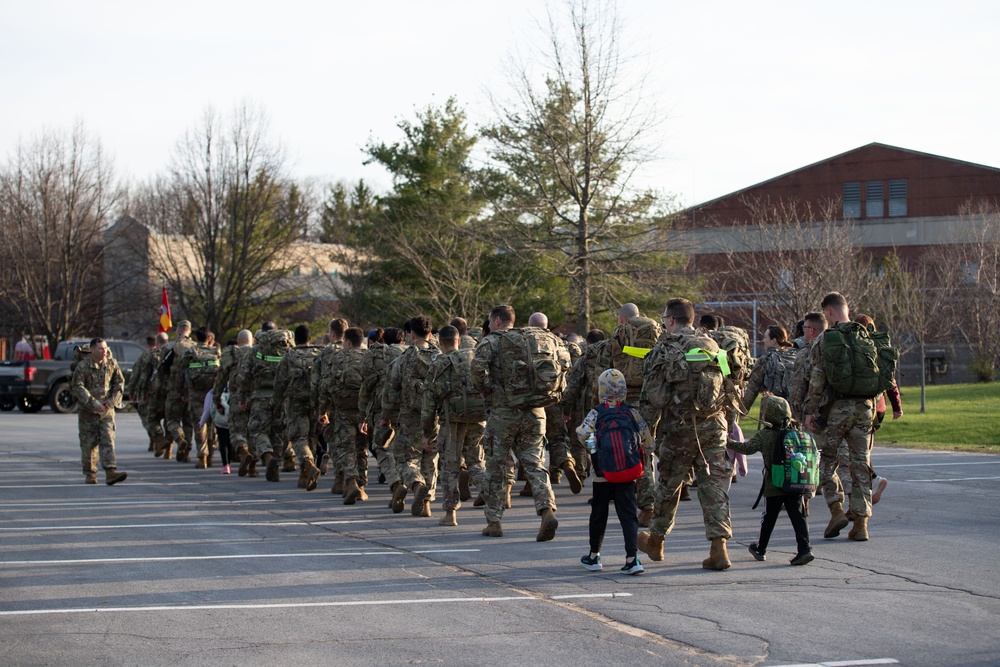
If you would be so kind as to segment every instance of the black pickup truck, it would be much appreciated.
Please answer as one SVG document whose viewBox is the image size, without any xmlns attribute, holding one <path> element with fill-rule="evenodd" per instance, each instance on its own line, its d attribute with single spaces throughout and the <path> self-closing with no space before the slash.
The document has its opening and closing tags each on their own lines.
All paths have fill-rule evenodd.
<svg viewBox="0 0 1000 667">
<path fill-rule="evenodd" d="M 38 412 L 47 402 L 55 413 L 70 413 L 76 411 L 76 402 L 70 390 L 72 374 L 70 368 L 76 346 L 89 344 L 89 340 L 69 340 L 58 343 L 54 359 L 50 360 L 0 362 L 0 410 L 7 411 L 17 408 L 27 413 Z M 127 382 L 134 364 L 145 349 L 142 345 L 131 341 L 107 340 L 109 350 L 118 363 Z"/>
</svg>

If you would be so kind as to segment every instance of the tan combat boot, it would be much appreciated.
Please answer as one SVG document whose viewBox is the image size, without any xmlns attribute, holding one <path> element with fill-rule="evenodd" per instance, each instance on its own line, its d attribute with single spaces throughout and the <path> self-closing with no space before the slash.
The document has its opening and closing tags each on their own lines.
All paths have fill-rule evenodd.
<svg viewBox="0 0 1000 667">
<path fill-rule="evenodd" d="M 712 539 L 710 553 L 709 557 L 702 562 L 702 568 L 712 570 L 724 570 L 731 567 L 731 562 L 728 556 L 726 545 L 726 538 L 718 537 Z"/>
<path fill-rule="evenodd" d="M 837 537 L 843 528 L 850 524 L 843 510 L 841 502 L 832 502 L 829 506 L 831 513 L 831 518 L 824 532 L 824 538 L 828 539 Z"/>
<path fill-rule="evenodd" d="M 489 521 L 487 525 L 482 532 L 482 536 L 495 537 L 503 537 L 503 531 L 500 521 Z"/>
<path fill-rule="evenodd" d="M 254 461 L 254 457 L 250 453 L 247 447 L 244 445 L 238 449 L 237 453 L 240 463 L 238 470 L 238 476 L 242 477 L 247 476 Z"/>
<path fill-rule="evenodd" d="M 331 493 L 343 495 L 345 491 L 344 481 L 341 473 L 337 473 L 335 477 L 333 485 L 331 489 Z"/>
<path fill-rule="evenodd" d="M 855 515 L 854 525 L 848 535 L 849 539 L 856 541 L 869 541 L 869 536 L 867 526 L 869 517 L 865 516 Z"/>
<path fill-rule="evenodd" d="M 572 494 L 578 494 L 582 491 L 583 485 L 583 481 L 577 473 L 574 462 L 571 459 L 564 462 L 561 467 L 565 474 L 571 490 Z"/>
<path fill-rule="evenodd" d="M 550 508 L 544 508 L 540 514 L 541 518 L 541 522 L 538 534 L 536 536 L 536 541 L 551 541 L 554 537 L 559 524 L 554 510 Z"/>
<path fill-rule="evenodd" d="M 474 507 L 480 507 L 485 505 L 485 499 L 482 493 L 480 492 L 474 501 L 473 504 Z"/>
<path fill-rule="evenodd" d="M 426 496 L 421 505 L 418 515 L 420 517 L 432 517 L 431 506 L 431 501 Z"/>
<path fill-rule="evenodd" d="M 214 451 L 210 449 L 206 457 L 206 467 L 209 468 L 213 467 L 213 457 Z"/>
<path fill-rule="evenodd" d="M 283 472 L 294 472 L 296 468 L 294 457 L 294 454 L 284 456 L 283 460 L 282 469 Z"/>
<path fill-rule="evenodd" d="M 97 479 L 95 474 L 91 473 L 87 473 L 85 476 L 85 484 L 97 484 Z"/>
<path fill-rule="evenodd" d="M 183 439 L 178 442 L 178 446 L 175 459 L 179 463 L 185 463 L 190 462 L 189 451 L 190 453 L 190 444 Z"/>
<path fill-rule="evenodd" d="M 280 461 L 269 452 L 265 452 L 261 458 L 262 465 L 265 466 L 265 479 L 270 482 L 280 482 Z"/>
<path fill-rule="evenodd" d="M 196 465 L 196 469 L 206 469 L 208 466 L 208 456 L 200 456 Z"/>
<path fill-rule="evenodd" d="M 445 515 L 439 521 L 439 525 L 444 526 L 457 526 L 456 510 L 450 509 L 445 511 Z"/>
<path fill-rule="evenodd" d="M 119 472 L 114 468 L 107 468 L 105 472 L 106 474 L 106 484 L 110 486 L 125 480 L 127 477 L 127 473 L 123 472 Z"/>
<path fill-rule="evenodd" d="M 172 458 L 173 442 L 168 440 L 164 447 L 162 456 L 163 460 L 169 460 Z"/>
<path fill-rule="evenodd" d="M 529 481 L 525 481 L 525 485 L 519 492 L 519 496 L 525 497 L 529 497 L 533 496 L 532 489 Z"/>
<path fill-rule="evenodd" d="M 170 441 L 163 435 L 158 435 L 154 437 L 154 456 L 158 457 L 162 456 L 166 448 Z"/>
<path fill-rule="evenodd" d="M 411 489 L 414 496 L 411 508 L 411 515 L 415 517 L 423 516 L 429 516 L 429 512 L 427 515 L 423 515 L 423 506 L 426 500 L 429 489 L 427 485 L 415 481 Z"/>
<path fill-rule="evenodd" d="M 690 490 L 691 486 L 686 484 L 682 484 L 680 494 L 680 501 L 690 501 L 691 497 Z"/>
<path fill-rule="evenodd" d="M 358 499 L 360 501 L 366 501 L 370 498 L 369 497 L 365 490 L 365 487 L 359 485 L 359 489 L 360 495 Z"/>
<path fill-rule="evenodd" d="M 300 479 L 303 488 L 307 491 L 312 491 L 317 488 L 318 480 L 320 476 L 320 471 L 311 460 L 304 460 L 301 466 Z"/>
<path fill-rule="evenodd" d="M 549 472 L 550 484 L 553 486 L 557 485 L 561 482 L 562 478 L 562 471 L 558 468 L 551 468 Z"/>
<path fill-rule="evenodd" d="M 507 509 L 511 509 L 512 505 L 511 503 L 511 499 L 512 485 L 505 485 L 504 508 Z M 483 504 L 485 504 L 485 500 L 484 498 Z"/>
<path fill-rule="evenodd" d="M 346 481 L 345 487 L 343 504 L 348 505 L 354 505 L 360 497 L 361 493 L 360 489 L 358 486 L 356 478 L 351 478 Z"/>
<path fill-rule="evenodd" d="M 468 501 L 471 497 L 470 483 L 471 477 L 467 470 L 462 470 L 459 475 L 458 481 L 459 499 L 463 502 Z"/>
<path fill-rule="evenodd" d="M 393 494 L 388 506 L 392 509 L 393 513 L 401 513 L 404 508 L 404 503 L 407 493 L 407 489 L 404 483 L 398 480 L 392 487 Z"/>
<path fill-rule="evenodd" d="M 641 527 L 649 527 L 652 517 L 653 511 L 650 507 L 649 509 L 641 509 L 638 513 L 638 525 Z"/>
<path fill-rule="evenodd" d="M 664 558 L 664 536 L 660 535 L 653 535 L 645 531 L 639 531 L 637 538 L 637 543 L 638 549 L 644 552 L 654 561 L 662 561 Z"/>
</svg>

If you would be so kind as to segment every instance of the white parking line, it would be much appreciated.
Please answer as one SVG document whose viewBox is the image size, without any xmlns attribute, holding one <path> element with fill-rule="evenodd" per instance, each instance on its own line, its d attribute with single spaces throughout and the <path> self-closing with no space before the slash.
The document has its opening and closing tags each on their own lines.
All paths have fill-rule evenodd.
<svg viewBox="0 0 1000 667">
<path fill-rule="evenodd" d="M 829 661 L 817 663 L 801 663 L 781 665 L 775 665 L 769 667 L 862 667 L 874 665 L 884 665 L 899 664 L 897 660 L 889 658 L 879 658 L 877 659 L 847 660 L 848 661 Z"/>
<path fill-rule="evenodd" d="M 33 489 L 56 488 L 75 488 L 81 485 L 77 483 L 66 483 L 62 484 L 47 484 L 25 485 L 0 485 L 0 489 Z M 201 482 L 178 482 L 174 483 L 152 482 L 129 482 L 128 487 L 147 486 L 174 487 L 181 486 L 201 486 Z"/>
<path fill-rule="evenodd" d="M 396 550 L 386 551 L 324 552 L 265 554 L 232 554 L 205 556 L 140 557 L 97 558 L 89 559 L 45 560 L 0 561 L 0 566 L 88 564 L 110 563 L 149 562 L 166 562 L 191 561 L 281 558 L 293 558 L 359 556 L 404 555 L 408 552 Z M 417 554 L 440 553 L 477 552 L 481 549 L 441 549 L 417 551 L 411 552 Z"/>
<path fill-rule="evenodd" d="M 21 532 L 40 531 L 73 530 L 117 530 L 122 529 L 180 527 L 192 528 L 230 526 L 271 527 L 276 526 L 309 526 L 369 523 L 374 520 L 343 520 L 341 521 L 317 521 L 313 522 L 299 521 L 277 522 L 210 522 L 188 523 L 163 523 L 116 525 L 95 525 L 83 526 L 79 525 L 65 526 L 4 527 L 0 527 L 0 531 L 17 531 Z"/>
<path fill-rule="evenodd" d="M 1000 476 L 993 477 L 979 477 L 957 478 L 918 479 L 912 480 L 900 480 L 898 481 L 908 483 L 921 482 L 954 482 L 967 481 L 990 480 L 1000 480 Z"/>
<path fill-rule="evenodd" d="M 238 604 L 195 605 L 183 606 L 108 607 L 104 608 L 45 609 L 37 609 L 10 611 L 0 611 L 0 616 L 96 613 L 169 611 L 224 610 L 253 610 L 326 607 L 375 606 L 423 604 L 471 603 L 476 602 L 484 603 L 514 601 L 543 601 L 547 598 L 536 596 L 499 596 L 493 597 L 408 599 L 404 600 L 360 600 L 300 603 Z M 593 594 L 575 597 L 604 598 L 627 597 L 631 594 L 619 593 Z M 555 595 L 551 599 L 561 599 Z"/>
<path fill-rule="evenodd" d="M 960 465 L 977 465 L 1000 464 L 1000 459 L 991 460 L 974 462 L 933 462 L 921 463 L 899 464 L 889 464 L 879 465 L 879 469 L 886 468 L 919 467 L 955 466 Z"/>
<path fill-rule="evenodd" d="M 199 501 L 180 499 L 173 500 L 135 501 L 89 501 L 57 502 L 5 503 L 0 507 L 0 511 L 5 511 L 14 508 L 30 508 L 36 510 L 42 510 L 50 507 L 115 506 L 173 505 L 180 506 L 211 505 L 235 505 L 252 504 L 275 503 L 276 499 L 264 499 L 225 501 L 219 500 Z"/>
</svg>

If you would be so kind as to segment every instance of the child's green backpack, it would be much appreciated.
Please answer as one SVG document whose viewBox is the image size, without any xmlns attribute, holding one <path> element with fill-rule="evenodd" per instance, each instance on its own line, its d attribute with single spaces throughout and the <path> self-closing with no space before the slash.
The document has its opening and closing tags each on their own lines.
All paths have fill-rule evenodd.
<svg viewBox="0 0 1000 667">
<path fill-rule="evenodd" d="M 781 432 L 781 439 L 774 449 L 774 457 L 771 463 L 771 481 L 773 485 L 788 494 L 812 494 L 816 492 L 819 482 L 819 452 L 813 437 L 807 432 L 790 429 Z"/>
</svg>

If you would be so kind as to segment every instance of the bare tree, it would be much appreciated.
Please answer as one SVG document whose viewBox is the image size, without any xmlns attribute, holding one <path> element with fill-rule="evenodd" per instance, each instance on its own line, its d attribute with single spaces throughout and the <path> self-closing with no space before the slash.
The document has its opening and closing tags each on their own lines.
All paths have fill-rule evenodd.
<svg viewBox="0 0 1000 667">
<path fill-rule="evenodd" d="M 47 132 L 29 143 L 19 145 L 0 173 L 0 299 L 6 312 L 15 315 L 21 327 L 33 334 L 44 334 L 53 348 L 59 341 L 78 333 L 98 331 L 105 287 L 102 274 L 104 232 L 124 193 L 116 179 L 112 163 L 97 140 L 88 135 L 81 124 L 69 133 Z"/>
<path fill-rule="evenodd" d="M 179 312 L 220 332 L 244 325 L 259 317 L 280 297 L 289 297 L 287 284 L 279 279 L 289 274 L 288 247 L 305 234 L 308 211 L 301 193 L 286 175 L 283 151 L 269 138 L 267 120 L 260 110 L 244 105 L 237 108 L 227 124 L 215 112 L 207 111 L 200 126 L 186 134 L 177 146 L 169 173 L 146 186 L 133 203 L 133 215 L 150 228 L 150 262 L 153 274 L 177 295 Z"/>
<path fill-rule="evenodd" d="M 513 100 L 492 100 L 499 121 L 483 131 L 496 172 L 491 194 L 494 222 L 479 228 L 494 244 L 553 277 L 568 281 L 578 332 L 588 331 L 596 297 L 607 307 L 609 302 L 635 300 L 636 293 L 655 284 L 660 293 L 677 263 L 668 257 L 662 228 L 666 218 L 656 214 L 658 198 L 656 192 L 634 188 L 634 175 L 654 156 L 649 137 L 657 119 L 643 92 L 644 79 L 631 76 L 630 60 L 622 49 L 623 27 L 611 2 L 566 1 L 564 17 L 549 13 L 544 49 L 530 60 L 516 60 L 509 66 Z"/>
</svg>

